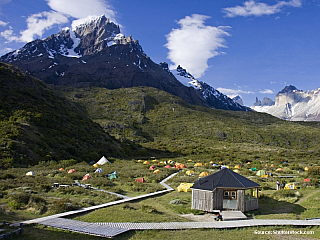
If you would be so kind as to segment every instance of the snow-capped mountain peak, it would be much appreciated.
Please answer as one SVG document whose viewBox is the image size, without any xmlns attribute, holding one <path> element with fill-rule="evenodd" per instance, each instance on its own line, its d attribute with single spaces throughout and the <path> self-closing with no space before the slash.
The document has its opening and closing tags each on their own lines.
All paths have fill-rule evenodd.
<svg viewBox="0 0 320 240">
<path fill-rule="evenodd" d="M 287 86 L 276 95 L 275 102 L 268 98 L 268 101 L 263 101 L 262 103 L 256 99 L 256 102 L 251 108 L 256 111 L 261 112 L 265 112 L 282 119 L 293 121 L 320 121 L 320 88 L 310 91 L 312 92 L 299 90 L 295 87 L 290 85 L 291 86 Z"/>
<path fill-rule="evenodd" d="M 227 96 L 219 92 L 219 91 L 212 87 L 208 84 L 202 81 L 200 81 L 196 79 L 185 69 L 178 65 L 179 66 L 175 69 L 171 70 L 171 72 L 176 78 L 178 80 L 183 84 L 188 87 L 192 87 L 199 91 L 204 99 L 208 102 L 209 105 L 221 109 L 248 111 L 250 109 L 246 107 L 241 105 L 237 102 L 231 99 Z"/>
</svg>

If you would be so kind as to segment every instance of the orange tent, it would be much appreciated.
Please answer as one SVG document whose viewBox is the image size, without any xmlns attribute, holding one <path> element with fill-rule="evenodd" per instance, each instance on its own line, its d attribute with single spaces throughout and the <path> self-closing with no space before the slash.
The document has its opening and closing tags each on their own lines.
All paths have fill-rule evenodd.
<svg viewBox="0 0 320 240">
<path fill-rule="evenodd" d="M 74 173 L 77 171 L 75 169 L 71 169 L 67 172 L 69 173 L 67 174 Z"/>
<path fill-rule="evenodd" d="M 136 182 L 145 183 L 146 182 L 144 178 L 142 177 L 143 178 L 135 179 Z"/>
<path fill-rule="evenodd" d="M 304 182 L 310 182 L 310 178 L 307 178 L 302 181 Z"/>
<path fill-rule="evenodd" d="M 82 179 L 82 181 L 83 181 L 93 178 L 88 174 L 86 174 Z"/>
<path fill-rule="evenodd" d="M 183 169 L 181 168 L 186 168 L 185 164 L 176 163 L 175 166 L 178 170 Z"/>
<path fill-rule="evenodd" d="M 59 171 L 65 171 L 65 169 L 63 168 L 59 168 Z"/>
<path fill-rule="evenodd" d="M 281 168 L 277 168 L 276 171 L 283 171 L 283 169 Z"/>
<path fill-rule="evenodd" d="M 171 168 L 171 166 L 170 165 L 166 165 L 166 166 L 163 167 L 165 168 Z"/>
</svg>

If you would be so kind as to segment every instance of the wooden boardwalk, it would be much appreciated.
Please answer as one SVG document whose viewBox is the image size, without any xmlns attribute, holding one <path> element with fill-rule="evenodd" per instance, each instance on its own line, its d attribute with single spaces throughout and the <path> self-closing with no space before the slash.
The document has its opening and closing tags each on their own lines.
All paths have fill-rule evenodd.
<svg viewBox="0 0 320 240">
<path fill-rule="evenodd" d="M 147 223 L 135 223 L 127 222 L 109 223 L 111 222 L 93 223 L 83 222 L 69 219 L 59 218 L 55 218 L 47 220 L 37 223 L 56 228 L 85 234 L 97 236 L 110 238 L 128 231 L 133 230 L 149 230 L 153 229 L 160 230 L 173 230 L 192 229 L 213 228 L 217 229 L 236 228 L 246 227 L 263 226 L 282 226 L 286 225 L 297 226 L 320 226 L 320 219 L 312 220 L 293 220 L 261 219 L 239 220 L 232 221 L 210 222 L 169 222 Z"/>
</svg>

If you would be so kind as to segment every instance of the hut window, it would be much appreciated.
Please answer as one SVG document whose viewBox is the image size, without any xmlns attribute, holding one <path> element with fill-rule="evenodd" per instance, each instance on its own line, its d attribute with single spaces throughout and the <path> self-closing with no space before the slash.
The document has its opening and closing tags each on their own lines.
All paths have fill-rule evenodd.
<svg viewBox="0 0 320 240">
<path fill-rule="evenodd" d="M 224 191 L 224 197 L 228 197 L 227 198 L 229 197 L 229 192 L 228 191 Z"/>
<path fill-rule="evenodd" d="M 232 199 L 236 199 L 236 192 L 231 192 L 231 197 Z"/>
</svg>

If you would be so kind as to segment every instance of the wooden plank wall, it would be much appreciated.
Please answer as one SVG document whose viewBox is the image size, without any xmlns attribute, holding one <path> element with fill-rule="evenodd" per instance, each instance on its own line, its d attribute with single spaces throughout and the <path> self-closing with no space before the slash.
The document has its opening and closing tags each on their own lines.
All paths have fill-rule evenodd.
<svg viewBox="0 0 320 240">
<path fill-rule="evenodd" d="M 258 209 L 259 205 L 258 204 L 258 199 L 253 199 L 245 201 L 245 207 L 244 211 L 249 211 L 253 210 Z"/>
<path fill-rule="evenodd" d="M 237 210 L 241 211 L 242 212 L 246 211 L 245 210 L 245 190 L 237 190 Z"/>
<path fill-rule="evenodd" d="M 205 191 L 201 190 L 192 189 L 192 199 L 191 208 L 194 209 L 210 212 L 212 212 L 213 208 L 213 192 L 209 191 Z"/>
</svg>

